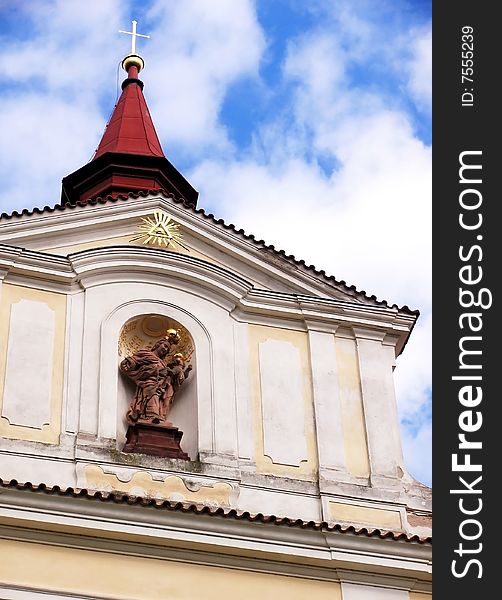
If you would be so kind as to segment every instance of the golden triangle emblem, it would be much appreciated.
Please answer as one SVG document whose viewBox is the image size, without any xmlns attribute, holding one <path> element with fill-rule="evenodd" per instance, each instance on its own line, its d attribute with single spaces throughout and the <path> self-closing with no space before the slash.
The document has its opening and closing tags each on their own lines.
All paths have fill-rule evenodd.
<svg viewBox="0 0 502 600">
<path fill-rule="evenodd" d="M 160 210 L 156 210 L 151 217 L 141 217 L 142 222 L 138 227 L 136 236 L 129 241 L 140 241 L 144 244 L 156 245 L 175 248 L 177 244 L 188 251 L 190 250 L 182 243 L 183 237 L 179 230 L 180 225 L 172 221 L 170 216 Z"/>
</svg>

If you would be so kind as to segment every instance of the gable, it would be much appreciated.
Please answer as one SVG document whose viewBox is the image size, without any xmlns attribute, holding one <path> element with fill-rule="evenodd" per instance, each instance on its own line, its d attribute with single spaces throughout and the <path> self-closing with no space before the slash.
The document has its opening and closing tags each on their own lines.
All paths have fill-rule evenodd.
<svg viewBox="0 0 502 600">
<path fill-rule="evenodd" d="M 86 250 L 116 246 L 130 246 L 145 247 L 144 240 L 134 239 L 143 219 L 151 217 L 156 210 L 160 210 L 180 226 L 185 248 L 176 244 L 163 250 L 184 254 L 229 270 L 248 281 L 257 289 L 290 294 L 304 294 L 321 298 L 353 302 L 364 305 L 390 307 L 386 301 L 378 301 L 375 296 L 369 296 L 313 267 L 255 238 L 203 211 L 184 204 L 170 195 L 162 193 L 140 193 L 120 197 L 116 199 L 109 197 L 96 201 L 74 205 L 57 206 L 53 209 L 36 210 L 31 213 L 24 211 L 22 215 L 2 215 L 0 222 L 0 243 L 8 244 L 61 256 L 65 256 Z M 403 306 L 402 311 L 412 315 L 419 314 Z M 389 308 L 399 308 L 395 305 Z"/>
<path fill-rule="evenodd" d="M 407 526 L 403 508 L 394 506 L 395 491 L 406 485 L 391 372 L 415 322 L 415 315 L 370 298 L 341 284 L 206 214 L 158 194 L 55 208 L 5 219 L 0 224 L 0 267 L 2 271 L 0 313 L 4 316 L 0 347 L 0 381 L 3 387 L 1 437 L 25 449 L 29 457 L 12 457 L 5 471 L 15 473 L 20 459 L 31 481 L 39 471 L 34 444 L 54 445 L 64 458 L 46 483 L 99 490 L 110 489 L 198 500 L 258 512 L 265 505 L 270 513 L 353 523 L 390 526 L 399 531 Z M 151 455 L 131 461 L 124 454 L 144 454 L 130 445 L 128 414 L 154 406 L 137 402 L 138 391 L 124 372 L 123 362 L 145 351 L 150 353 L 165 331 L 179 333 L 181 357 L 193 368 L 169 415 L 182 437 L 181 455 Z M 157 211 L 169 216 L 183 237 L 173 248 L 143 243 L 137 227 Z M 340 485 L 357 499 L 365 488 L 359 508 L 339 499 Z M 169 230 L 167 220 L 158 232 L 164 242 Z M 415 506 L 418 491 L 411 487 L 410 506 Z M 37 394 L 37 411 L 25 411 Z M 30 363 L 30 386 L 22 384 Z M 165 464 L 160 457 L 189 463 Z M 380 492 L 389 489 L 384 507 Z M 326 487 L 318 498 L 318 480 Z M 146 238 L 157 232 L 146 227 Z M 390 416 L 383 428 L 382 414 Z M 374 486 L 379 497 L 370 496 Z"/>
</svg>

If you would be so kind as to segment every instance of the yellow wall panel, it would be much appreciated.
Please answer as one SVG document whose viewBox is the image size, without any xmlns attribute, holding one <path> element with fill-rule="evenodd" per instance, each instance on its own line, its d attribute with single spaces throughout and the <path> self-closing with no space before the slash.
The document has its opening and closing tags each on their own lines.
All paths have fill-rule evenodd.
<svg viewBox="0 0 502 600">
<path fill-rule="evenodd" d="M 355 524 L 371 525 L 393 530 L 398 530 L 402 529 L 401 516 L 399 512 L 385 509 L 374 508 L 339 502 L 330 502 L 329 503 L 329 514 L 332 521 L 342 521 Z"/>
<path fill-rule="evenodd" d="M 173 561 L 114 554 L 104 551 L 93 551 L 15 541 L 0 541 L 0 581 L 5 585 L 21 585 L 28 588 L 88 595 L 113 599 L 144 600 L 226 600 L 233 597 L 242 600 L 306 600 L 342 600 L 339 583 L 267 574 L 241 570 L 182 563 Z"/>
</svg>

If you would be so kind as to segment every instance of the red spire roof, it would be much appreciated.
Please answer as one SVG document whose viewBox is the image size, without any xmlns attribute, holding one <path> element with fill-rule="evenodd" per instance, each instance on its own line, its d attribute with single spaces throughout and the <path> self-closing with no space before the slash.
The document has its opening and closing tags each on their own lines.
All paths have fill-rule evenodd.
<svg viewBox="0 0 502 600">
<path fill-rule="evenodd" d="M 127 153 L 141 155 L 165 157 L 159 140 L 142 91 L 142 82 L 137 78 L 138 70 L 133 64 L 128 71 L 128 77 L 124 82 L 122 94 L 115 108 L 107 125 L 103 136 L 94 156 L 93 160 L 107 152 Z"/>
<path fill-rule="evenodd" d="M 122 94 L 114 110 L 92 161 L 62 179 L 62 204 L 83 201 L 109 195 L 113 197 L 139 191 L 164 189 L 194 208 L 197 203 L 198 193 L 176 168 L 165 157 L 143 94 L 143 82 L 138 79 L 138 74 L 144 65 L 143 59 L 135 54 L 128 54 L 122 64 L 128 75 L 122 84 Z"/>
</svg>

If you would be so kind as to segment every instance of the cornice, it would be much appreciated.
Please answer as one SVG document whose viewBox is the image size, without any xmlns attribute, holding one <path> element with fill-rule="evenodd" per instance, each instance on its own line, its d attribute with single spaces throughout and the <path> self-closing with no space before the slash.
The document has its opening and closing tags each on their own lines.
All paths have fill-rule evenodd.
<svg viewBox="0 0 502 600">
<path fill-rule="evenodd" d="M 340 578 L 336 570 L 341 569 L 355 573 L 374 573 L 381 576 L 401 578 L 403 587 L 411 588 L 417 580 L 425 582 L 430 581 L 431 563 L 431 545 L 422 543 L 387 537 L 357 535 L 349 532 L 319 528 L 278 526 L 273 520 L 269 522 L 225 518 L 216 513 L 164 510 L 152 504 L 104 502 L 98 498 L 79 496 L 55 495 L 12 488 L 1 488 L 0 493 L 0 522 L 6 531 L 10 529 L 17 539 L 22 535 L 34 542 L 59 535 L 58 543 L 79 547 L 120 548 L 121 552 L 190 562 L 224 565 L 292 575 L 335 580 Z"/>
<path fill-rule="evenodd" d="M 349 300 L 373 306 L 391 307 L 384 301 L 378 301 L 375 296 L 368 297 L 365 292 L 327 275 L 324 271 L 317 271 L 312 265 L 308 266 L 304 261 L 296 259 L 256 238 L 200 209 L 195 209 L 161 191 L 133 193 L 116 199 L 109 197 L 75 205 L 57 206 L 53 209 L 48 207 L 32 212 L 26 211 L 12 220 L 13 215 L 0 222 L 0 240 L 22 245 L 22 239 L 29 239 L 32 245 L 34 240 L 47 240 L 57 233 L 59 239 L 71 230 L 105 230 L 113 223 L 118 225 L 133 221 L 159 208 L 165 210 L 181 225 L 190 228 L 191 235 L 216 244 L 249 265 L 266 271 L 282 281 L 296 286 L 300 285 L 309 293 Z M 404 307 L 398 311 L 410 315 L 415 321 L 418 313 Z"/>
<path fill-rule="evenodd" d="M 71 254 L 66 257 L 0 244 L 0 271 L 6 274 L 5 281 L 33 287 L 40 286 L 48 289 L 69 293 L 74 291 L 117 282 L 141 282 L 165 285 L 176 285 L 195 294 L 202 295 L 230 311 L 235 320 L 266 324 L 272 319 L 280 319 L 291 324 L 292 328 L 305 331 L 315 323 L 318 330 L 335 332 L 338 327 L 353 328 L 357 335 L 369 336 L 373 339 L 386 339 L 386 343 L 396 344 L 398 349 L 403 346 L 414 323 L 414 317 L 401 314 L 395 307 L 367 305 L 355 300 L 330 298 L 259 289 L 254 288 L 250 281 L 230 270 L 206 260 L 177 252 L 145 246 L 112 246 L 85 250 Z"/>
<path fill-rule="evenodd" d="M 241 297 L 252 288 L 252 284 L 229 270 L 204 260 L 175 252 L 150 247 L 134 246 L 113 246 L 105 248 L 86 250 L 73 254 L 69 254 L 68 258 L 78 278 L 86 288 L 114 281 L 130 281 L 137 282 L 159 278 L 159 283 L 166 283 L 166 275 L 180 279 L 187 280 L 218 292 L 227 297 L 236 300 Z"/>
<path fill-rule="evenodd" d="M 62 288 L 69 291 L 75 281 L 75 273 L 67 258 L 17 247 L 0 244 L 0 268 L 4 273 L 4 278 L 9 282 L 31 285 L 28 280 L 32 279 L 31 286 L 36 282 L 54 289 Z"/>
</svg>

